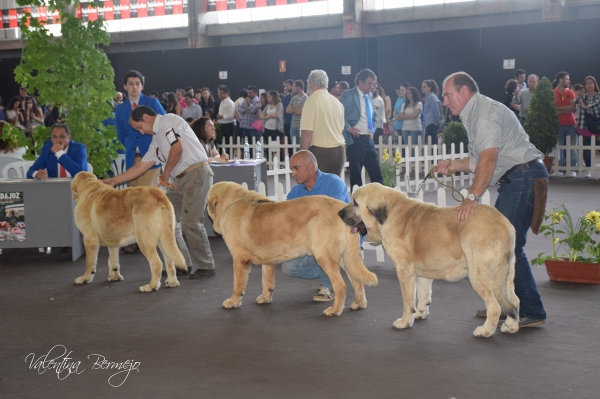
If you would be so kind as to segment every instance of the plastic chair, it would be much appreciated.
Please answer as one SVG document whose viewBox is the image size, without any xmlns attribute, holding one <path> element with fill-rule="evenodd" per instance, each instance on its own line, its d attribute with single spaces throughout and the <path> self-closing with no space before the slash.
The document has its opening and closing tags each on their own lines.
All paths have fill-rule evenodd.
<svg viewBox="0 0 600 399">
<path fill-rule="evenodd" d="M 34 161 L 15 161 L 17 162 L 12 162 L 4 166 L 3 173 L 2 171 L 2 176 L 7 177 L 9 172 L 11 169 L 15 171 L 17 175 L 17 178 L 26 178 L 27 170 L 33 165 Z"/>
<path fill-rule="evenodd" d="M 88 170 L 87 170 L 89 173 L 93 173 L 93 168 L 92 166 L 88 161 L 87 166 Z"/>
</svg>

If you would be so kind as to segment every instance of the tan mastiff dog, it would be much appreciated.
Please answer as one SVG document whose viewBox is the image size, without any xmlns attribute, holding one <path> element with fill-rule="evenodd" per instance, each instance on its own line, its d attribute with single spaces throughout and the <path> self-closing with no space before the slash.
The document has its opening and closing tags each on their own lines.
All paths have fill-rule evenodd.
<svg viewBox="0 0 600 399">
<path fill-rule="evenodd" d="M 478 206 L 473 217 L 463 224 L 457 222 L 456 207 L 440 207 L 409 198 L 405 194 L 394 189 L 375 183 L 363 186 L 353 193 L 352 202 L 338 213 L 353 232 L 360 231 L 363 235 L 367 234 L 372 242 L 382 244 L 396 267 L 403 298 L 403 316 L 394 322 L 394 327 L 401 329 L 411 327 L 415 318 L 424 319 L 428 316 L 431 299 L 432 278 L 456 281 L 468 275 L 474 289 L 484 301 L 487 309 L 487 318 L 485 324 L 475 329 L 474 335 L 478 337 L 489 337 L 494 334 L 502 311 L 508 316 L 501 328 L 502 332 L 514 333 L 519 330 L 518 317 L 519 301 L 514 291 L 514 263 L 515 230 L 508 220 L 493 207 L 482 205 Z"/>
<path fill-rule="evenodd" d="M 255 301 L 260 304 L 271 303 L 274 289 L 274 265 L 304 255 L 313 255 L 331 281 L 335 295 L 333 306 L 326 309 L 323 313 L 328 316 L 342 314 L 346 293 L 346 287 L 339 270 L 339 264 L 346 270 L 356 294 L 356 300 L 351 304 L 352 309 L 364 309 L 367 305 L 363 284 L 370 285 L 377 285 L 377 277 L 366 268 L 360 255 L 359 237 L 351 234 L 349 230 L 339 218 L 337 213 L 346 203 L 326 196 L 311 196 L 283 202 L 275 202 L 256 192 L 250 191 L 235 183 L 229 182 L 221 182 L 212 186 L 208 194 L 208 213 L 213 221 L 214 231 L 222 235 L 233 257 L 234 277 L 234 287 L 232 296 L 223 303 L 224 308 L 235 308 L 240 306 L 252 263 L 262 265 L 262 293 Z"/>
<path fill-rule="evenodd" d="M 168 277 L 165 283 L 168 288 L 181 285 L 177 280 L 175 267 L 187 270 L 185 260 L 176 243 L 174 231 L 175 227 L 175 219 L 172 205 L 163 192 L 156 187 L 140 187 L 118 190 L 97 180 L 94 174 L 87 172 L 81 172 L 76 175 L 71 184 L 73 198 L 78 201 L 74 211 L 75 223 L 83 235 L 86 252 L 86 273 L 75 280 L 75 284 L 86 284 L 92 282 L 96 269 L 98 252 L 101 245 L 109 247 L 109 281 L 124 280 L 120 272 L 119 257 L 119 247 L 137 242 L 141 251 L 149 261 L 152 275 L 151 282 L 138 288 L 143 292 L 159 290 L 162 267 L 163 266 L 156 249 L 158 245 L 165 258 Z"/>
</svg>

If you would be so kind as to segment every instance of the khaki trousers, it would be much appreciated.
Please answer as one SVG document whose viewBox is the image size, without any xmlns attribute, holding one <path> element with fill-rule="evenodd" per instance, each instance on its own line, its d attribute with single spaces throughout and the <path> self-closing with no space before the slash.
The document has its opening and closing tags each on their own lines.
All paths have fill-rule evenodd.
<svg viewBox="0 0 600 399">
<path fill-rule="evenodd" d="M 152 186 L 156 186 L 158 182 L 158 177 L 162 168 L 155 168 L 149 170 L 144 174 L 138 178 L 129 182 L 129 186 L 131 187 Z M 142 160 L 142 157 L 135 157 L 134 166 L 139 164 Z"/>
</svg>

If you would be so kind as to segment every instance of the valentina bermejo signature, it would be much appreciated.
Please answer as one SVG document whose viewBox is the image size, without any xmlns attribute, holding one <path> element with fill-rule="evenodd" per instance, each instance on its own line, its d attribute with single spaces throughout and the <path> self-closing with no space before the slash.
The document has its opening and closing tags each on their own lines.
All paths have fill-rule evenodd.
<svg viewBox="0 0 600 399">
<path fill-rule="evenodd" d="M 33 353 L 28 354 L 24 361 L 29 364 L 29 369 L 36 369 L 38 374 L 43 374 L 49 370 L 55 372 L 59 380 L 64 380 L 72 374 L 78 375 L 83 373 L 86 369 L 82 361 L 73 359 L 71 355 L 73 351 L 68 351 L 64 345 L 57 344 L 46 353 L 38 357 Z M 132 370 L 133 371 L 139 372 L 140 361 L 128 360 L 120 362 L 109 361 L 103 355 L 97 354 L 91 354 L 87 356 L 88 361 L 87 364 L 91 364 L 90 370 L 103 370 L 116 371 L 108 379 L 108 383 L 113 387 L 119 387 L 124 384 Z"/>
</svg>

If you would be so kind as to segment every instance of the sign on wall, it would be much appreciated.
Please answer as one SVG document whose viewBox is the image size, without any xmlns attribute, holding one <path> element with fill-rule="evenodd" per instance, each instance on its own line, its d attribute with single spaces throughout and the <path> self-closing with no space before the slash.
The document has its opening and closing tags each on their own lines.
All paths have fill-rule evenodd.
<svg viewBox="0 0 600 399">
<path fill-rule="evenodd" d="M 228 72 L 226 71 L 220 71 L 219 74 L 219 79 L 224 80 L 226 80 L 228 77 Z"/>
<path fill-rule="evenodd" d="M 503 64 L 503 68 L 506 69 L 515 69 L 515 59 L 504 59 Z"/>
<path fill-rule="evenodd" d="M 0 192 L 0 242 L 17 241 L 25 241 L 25 222 L 24 199 L 23 192 Z"/>
<path fill-rule="evenodd" d="M 342 75 L 350 75 L 351 73 L 351 66 L 342 66 L 342 72 L 341 70 Z"/>
</svg>

